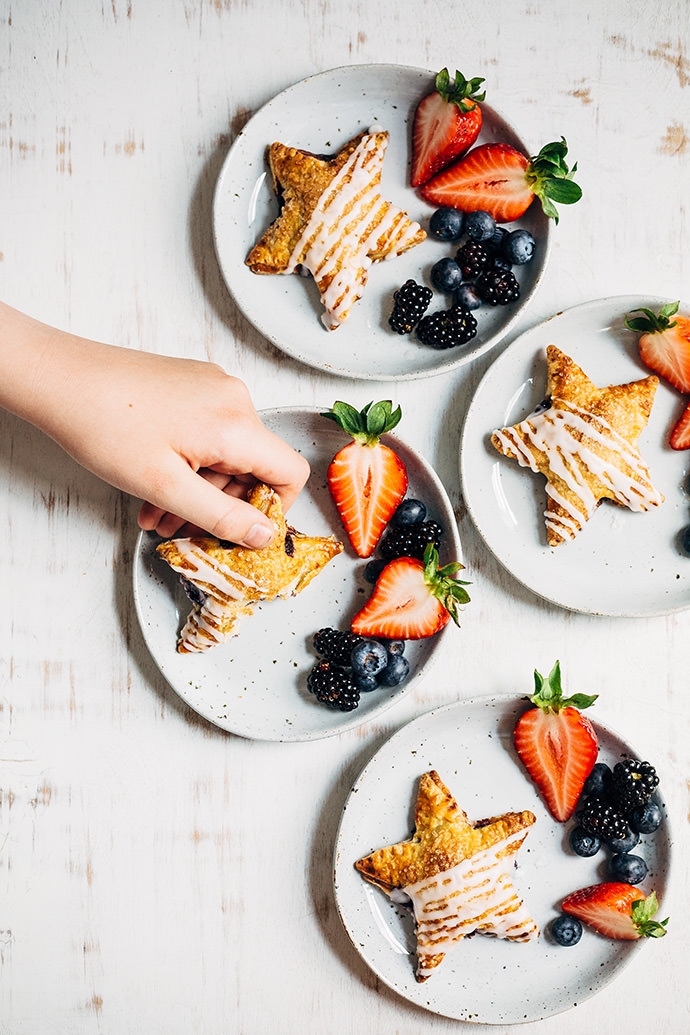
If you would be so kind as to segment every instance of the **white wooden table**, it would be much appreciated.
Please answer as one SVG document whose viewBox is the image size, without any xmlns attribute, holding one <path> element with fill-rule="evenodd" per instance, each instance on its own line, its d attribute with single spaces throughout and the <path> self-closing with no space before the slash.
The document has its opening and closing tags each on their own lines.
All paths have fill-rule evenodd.
<svg viewBox="0 0 690 1035">
<path fill-rule="evenodd" d="M 675 831 L 675 902 L 670 936 L 653 944 L 612 985 L 577 1009 L 538 1024 L 545 1033 L 690 1031 L 687 965 L 690 612 L 645 620 L 595 618 L 554 608 L 521 587 L 488 553 L 463 508 L 456 462 L 461 422 L 475 385 L 500 348 L 467 369 L 425 382 L 423 409 L 414 382 L 395 386 L 396 400 L 416 413 L 405 435 L 435 466 L 454 502 L 473 591 L 449 676 L 429 681 L 378 720 L 334 739 L 299 745 L 250 742 L 218 731 L 184 706 L 159 675 L 146 649 L 133 612 L 131 574 L 136 504 L 81 470 L 29 425 L 0 415 L 2 571 L 0 722 L 0 1031 L 3 1035 L 349 1033 L 443 1033 L 464 1026 L 414 1008 L 379 984 L 351 947 L 335 910 L 331 881 L 331 849 L 345 796 L 361 766 L 392 731 L 426 709 L 470 695 L 527 691 L 534 666 L 545 669 L 559 656 L 571 687 L 601 689 L 599 712 L 658 764 Z M 520 0 L 473 5 L 402 0 L 386 5 L 309 0 L 242 3 L 237 0 L 0 1 L 0 298 L 46 321 L 96 339 L 219 362 L 247 380 L 258 408 L 282 404 L 324 405 L 341 396 L 361 405 L 377 394 L 375 385 L 337 380 L 292 362 L 260 337 L 233 305 L 214 259 L 210 225 L 213 186 L 230 142 L 249 114 L 281 89 L 309 74 L 337 65 L 381 61 L 439 68 L 446 64 L 486 78 L 491 100 L 537 146 L 564 133 L 579 163 L 584 200 L 560 220 L 549 269 L 518 330 L 579 301 L 629 292 L 690 297 L 690 10 L 685 0 L 646 5 L 620 0 Z"/>
</svg>

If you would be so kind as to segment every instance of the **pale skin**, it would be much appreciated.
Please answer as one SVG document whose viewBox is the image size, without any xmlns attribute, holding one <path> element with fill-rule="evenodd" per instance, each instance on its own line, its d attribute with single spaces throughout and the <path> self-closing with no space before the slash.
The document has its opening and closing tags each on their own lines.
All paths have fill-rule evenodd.
<svg viewBox="0 0 690 1035">
<path fill-rule="evenodd" d="M 253 548 L 266 547 L 274 534 L 271 522 L 243 499 L 256 480 L 273 486 L 287 511 L 310 476 L 307 460 L 261 424 L 245 384 L 213 363 L 167 357 L 96 342 L 50 327 L 0 302 L 0 405 L 45 432 L 80 464 L 113 486 L 143 500 L 138 517 L 140 527 L 167 536 L 202 532 Z"/>
</svg>

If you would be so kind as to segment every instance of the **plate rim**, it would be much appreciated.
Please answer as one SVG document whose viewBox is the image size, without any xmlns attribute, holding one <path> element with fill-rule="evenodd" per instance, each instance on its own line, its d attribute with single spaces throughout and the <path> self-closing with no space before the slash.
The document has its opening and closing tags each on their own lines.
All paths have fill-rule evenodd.
<svg viewBox="0 0 690 1035">
<path fill-rule="evenodd" d="M 499 332 L 490 336 L 481 346 L 432 368 L 392 374 L 356 371 L 340 366 L 325 364 L 285 345 L 279 335 L 267 330 L 245 311 L 226 273 L 222 257 L 218 212 L 222 205 L 222 196 L 228 169 L 245 138 L 248 127 L 286 94 L 311 82 L 341 74 L 351 75 L 356 71 L 382 71 L 404 74 L 427 75 L 433 79 L 436 73 L 422 67 L 387 62 L 365 62 L 360 64 L 340 65 L 311 74 L 287 86 L 261 105 L 250 117 L 232 142 L 219 171 L 214 187 L 212 205 L 212 233 L 216 257 L 223 281 L 233 301 L 248 322 L 267 340 L 291 358 L 313 369 L 324 371 L 336 376 L 364 381 L 394 382 L 419 380 L 440 375 L 467 365 L 497 346 L 506 338 L 532 301 L 543 279 L 550 259 L 553 242 L 553 220 L 546 217 L 542 265 L 529 291 L 521 295 L 520 304 Z M 482 102 L 482 107 L 503 123 L 517 139 L 525 152 L 530 152 L 522 136 L 500 110 L 493 105 Z"/>
<path fill-rule="evenodd" d="M 533 1023 L 560 1015 L 593 998 L 615 980 L 630 964 L 644 945 L 645 939 L 641 938 L 631 944 L 628 953 L 619 963 L 614 974 L 601 986 L 580 996 L 576 1005 L 571 1004 L 549 1013 L 542 1013 L 537 1017 L 524 1017 L 513 1020 L 490 1020 L 474 1017 L 459 1017 L 440 1012 L 427 1005 L 410 999 L 388 979 L 384 973 L 365 957 L 349 928 L 344 916 L 338 891 L 338 873 L 342 864 L 339 859 L 342 831 L 348 807 L 359 791 L 368 769 L 375 763 L 384 750 L 388 750 L 397 739 L 410 732 L 410 728 L 433 720 L 439 715 L 456 710 L 461 714 L 464 709 L 481 705 L 488 707 L 515 704 L 528 699 L 523 695 L 506 693 L 502 694 L 478 694 L 447 703 L 428 710 L 407 721 L 380 744 L 361 767 L 350 788 L 343 804 L 332 853 L 332 882 L 336 908 L 347 937 L 359 957 L 372 972 L 392 991 L 410 1005 L 426 1010 L 436 1015 L 475 1024 L 500 1025 Z M 673 830 L 665 797 L 661 795 L 668 846 L 668 863 L 664 883 L 664 905 L 673 900 L 673 849 L 674 845 Z M 623 744 L 631 757 L 642 757 L 630 750 L 630 742 L 607 722 L 592 719 L 593 725 Z"/>
<path fill-rule="evenodd" d="M 293 726 L 277 735 L 251 733 L 220 724 L 217 717 L 195 706 L 185 694 L 171 680 L 171 675 L 150 644 L 143 612 L 142 589 L 139 584 L 139 568 L 144 541 L 151 533 L 140 530 L 135 541 L 132 568 L 132 581 L 134 604 L 140 631 L 150 657 L 167 684 L 186 705 L 221 732 L 264 743 L 307 743 L 322 740 L 361 728 L 374 721 L 404 698 L 424 681 L 449 650 L 450 639 L 448 635 L 453 623 L 448 623 L 436 636 L 437 645 L 420 671 L 414 673 L 397 694 L 386 696 L 363 717 L 358 720 L 356 709 L 349 713 L 343 713 L 343 719 L 332 727 L 295 735 Z M 462 564 L 463 554 L 458 523 L 450 497 L 440 478 L 427 458 L 402 437 L 388 432 L 384 437 L 393 443 L 398 442 L 411 453 L 433 485 L 443 506 L 444 529 L 449 550 Z M 298 416 L 304 414 L 321 415 L 326 407 L 295 405 L 269 407 L 256 412 L 262 421 L 273 415 Z"/>
<path fill-rule="evenodd" d="M 660 306 L 674 300 L 664 296 L 635 294 L 605 296 L 580 302 L 557 311 L 521 333 L 494 359 L 482 376 L 473 393 L 465 414 L 461 431 L 458 458 L 459 473 L 462 496 L 475 529 L 494 559 L 521 585 L 541 599 L 570 612 L 600 617 L 628 619 L 641 619 L 667 616 L 689 610 L 690 602 L 649 610 L 607 610 L 587 608 L 547 595 L 516 574 L 502 558 L 494 551 L 465 489 L 465 457 L 468 446 L 466 434 L 475 402 L 494 371 L 508 353 L 526 345 L 532 336 L 538 337 L 550 324 L 574 314 L 621 303 L 621 307 L 631 312 L 632 303 L 637 302 Z M 680 298 L 680 306 L 690 310 L 690 306 Z"/>
</svg>

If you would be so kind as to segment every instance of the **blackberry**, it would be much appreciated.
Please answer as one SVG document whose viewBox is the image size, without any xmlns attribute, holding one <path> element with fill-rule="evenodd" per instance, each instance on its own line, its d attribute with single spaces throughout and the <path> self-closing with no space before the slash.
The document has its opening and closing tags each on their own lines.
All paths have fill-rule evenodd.
<svg viewBox="0 0 690 1035">
<path fill-rule="evenodd" d="M 361 637 L 349 631 L 339 631 L 332 628 L 323 628 L 314 634 L 313 645 L 318 654 L 337 665 L 344 667 L 349 667 L 351 653 L 355 645 L 361 642 Z"/>
<path fill-rule="evenodd" d="M 443 349 L 458 346 L 466 343 L 474 338 L 477 332 L 477 324 L 476 320 L 468 308 L 462 304 L 447 310 L 441 310 L 423 317 L 418 326 L 417 331 L 418 338 L 422 343 L 438 349 Z"/>
<path fill-rule="evenodd" d="M 491 305 L 505 305 L 517 300 L 520 293 L 519 284 L 511 271 L 490 267 L 477 280 L 475 286 L 477 292 L 484 301 Z"/>
<path fill-rule="evenodd" d="M 591 797 L 586 801 L 580 821 L 581 826 L 587 831 L 597 835 L 605 840 L 623 838 L 628 835 L 628 825 L 624 817 L 610 802 L 598 797 Z"/>
<path fill-rule="evenodd" d="M 307 681 L 307 688 L 316 698 L 320 702 L 331 708 L 343 711 L 351 711 L 358 706 L 360 698 L 360 691 L 354 682 L 349 672 L 335 665 L 329 661 L 323 661 L 316 664 L 309 674 Z"/>
<path fill-rule="evenodd" d="M 380 546 L 380 552 L 387 562 L 399 557 L 411 557 L 422 560 L 427 545 L 432 542 L 438 550 L 443 533 L 441 526 L 436 521 L 426 521 L 397 528 L 390 528 L 382 540 Z"/>
<path fill-rule="evenodd" d="M 626 815 L 638 806 L 646 804 L 659 783 L 659 779 L 654 768 L 649 762 L 630 759 L 615 765 L 611 782 L 610 797 L 612 801 L 620 811 Z"/>
<path fill-rule="evenodd" d="M 412 279 L 408 279 L 399 289 L 394 292 L 394 307 L 389 319 L 389 326 L 398 334 L 408 334 L 423 316 L 431 301 L 433 293 L 430 288 L 417 283 Z"/>
<path fill-rule="evenodd" d="M 478 241 L 469 240 L 456 252 L 456 262 L 460 266 L 462 273 L 464 279 L 472 279 L 479 276 L 488 265 L 490 260 L 490 253 L 486 246 Z"/>
</svg>

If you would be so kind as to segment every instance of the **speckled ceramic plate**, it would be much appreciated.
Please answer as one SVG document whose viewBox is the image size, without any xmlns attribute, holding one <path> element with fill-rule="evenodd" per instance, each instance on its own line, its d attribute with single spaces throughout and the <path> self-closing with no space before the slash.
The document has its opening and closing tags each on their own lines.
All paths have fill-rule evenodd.
<svg viewBox="0 0 690 1035">
<path fill-rule="evenodd" d="M 440 352 L 422 345 L 412 336 L 398 336 L 388 326 L 393 292 L 409 277 L 428 283 L 429 268 L 441 257 L 454 254 L 458 246 L 428 239 L 399 258 L 374 265 L 365 291 L 345 325 L 330 333 L 321 324 L 322 306 L 314 282 L 298 276 L 254 275 L 244 263 L 249 251 L 280 211 L 265 163 L 265 149 L 275 140 L 317 153 L 334 153 L 351 138 L 376 122 L 391 133 L 380 186 L 384 197 L 403 208 L 426 229 L 433 209 L 408 185 L 409 140 L 414 112 L 422 97 L 433 90 L 435 72 L 396 65 L 375 64 L 339 67 L 310 77 L 281 92 L 253 116 L 236 139 L 219 174 L 214 201 L 214 234 L 220 266 L 228 287 L 241 310 L 263 335 L 286 353 L 307 364 L 330 373 L 362 379 L 395 380 L 430 376 L 464 364 L 494 346 L 512 327 L 529 302 L 544 271 L 549 251 L 550 223 L 538 206 L 532 206 L 521 220 L 512 225 L 528 228 L 538 242 L 535 256 L 530 265 L 514 269 L 521 286 L 521 298 L 517 304 L 477 310 L 478 336 L 466 346 Z M 503 141 L 531 155 L 543 142 L 530 149 L 506 120 L 487 104 L 482 104 L 483 124 L 479 142 Z M 445 297 L 437 294 L 430 310 L 447 308 Z"/>
<path fill-rule="evenodd" d="M 561 825 L 553 819 L 515 754 L 511 733 L 526 704 L 514 696 L 473 698 L 434 710 L 410 722 L 388 740 L 365 767 L 347 799 L 336 842 L 334 861 L 335 894 L 340 914 L 352 944 L 381 980 L 410 1002 L 438 1014 L 459 1020 L 498 1024 L 535 1021 L 569 1009 L 603 989 L 639 952 L 655 952 L 652 940 L 612 941 L 586 928 L 577 947 L 566 949 L 551 941 L 547 929 L 563 898 L 573 890 L 606 880 L 606 851 L 588 860 L 570 853 L 567 840 L 574 821 Z M 517 857 L 514 884 L 543 933 L 538 940 L 522 945 L 477 935 L 458 945 L 424 984 L 417 983 L 413 916 L 409 910 L 392 904 L 385 894 L 366 882 L 354 868 L 354 862 L 376 849 L 406 839 L 414 828 L 413 813 L 420 775 L 434 768 L 472 820 L 525 809 L 533 811 L 537 819 Z M 666 898 L 671 851 L 671 836 L 667 818 L 656 833 L 643 838 L 635 852 L 644 857 L 650 869 L 641 891 L 655 890 L 660 902 L 660 918 L 668 916 Z M 600 760 L 612 764 L 624 756 L 640 757 L 618 735 L 595 722 L 600 748 Z"/>
<path fill-rule="evenodd" d="M 461 485 L 469 513 L 490 550 L 518 580 L 545 599 L 571 610 L 608 616 L 643 617 L 669 613 L 690 607 L 690 558 L 680 549 L 679 532 L 690 523 L 689 473 L 690 453 L 672 450 L 668 443 L 670 430 L 679 418 L 686 400 L 663 382 L 659 384 L 650 419 L 637 444 L 655 483 L 666 499 L 660 507 L 638 514 L 604 500 L 575 540 L 555 548 L 548 548 L 543 514 L 546 507 L 545 478 L 496 453 L 489 439 L 494 429 L 523 420 L 545 396 L 547 345 L 553 343 L 573 358 L 597 386 L 627 382 L 650 374 L 638 358 L 637 335 L 624 327 L 624 316 L 638 307 L 660 308 L 668 299 L 654 297 L 620 296 L 590 302 L 557 314 L 519 337 L 491 366 L 479 385 L 466 415 L 460 451 Z"/>
<path fill-rule="evenodd" d="M 188 705 L 215 725 L 248 738 L 279 741 L 305 741 L 326 737 L 362 724 L 383 712 L 422 681 L 443 653 L 449 637 L 463 633 L 451 624 L 433 638 L 408 644 L 406 653 L 411 665 L 411 675 L 400 688 L 382 688 L 362 696 L 360 706 L 350 713 L 330 710 L 316 702 L 306 688 L 306 678 L 316 659 L 310 642 L 314 632 L 325 625 L 344 629 L 372 591 L 362 574 L 368 562 L 357 557 L 349 545 L 327 487 L 326 472 L 331 459 L 349 437 L 316 410 L 287 408 L 261 412 L 264 423 L 309 459 L 312 472 L 308 483 L 288 515 L 292 526 L 314 535 L 336 534 L 346 547 L 300 595 L 259 605 L 252 616 L 243 620 L 239 635 L 203 654 L 177 654 L 175 639 L 191 607 L 176 576 L 154 551 L 160 539 L 153 533 L 141 533 L 137 542 L 133 576 L 136 608 L 145 640 L 162 674 Z M 441 560 L 461 559 L 461 548 L 453 511 L 444 489 L 432 468 L 396 435 L 383 438 L 405 462 L 409 479 L 408 495 L 425 500 L 430 515 L 446 529 Z"/>
</svg>

